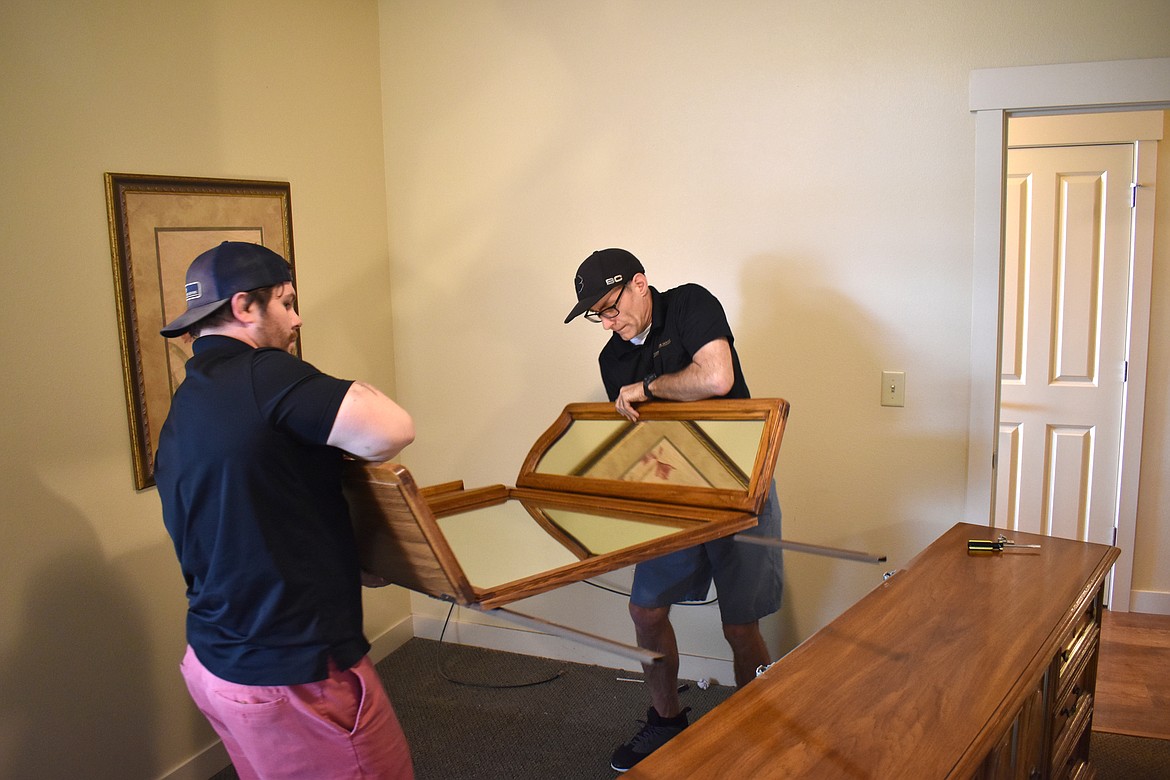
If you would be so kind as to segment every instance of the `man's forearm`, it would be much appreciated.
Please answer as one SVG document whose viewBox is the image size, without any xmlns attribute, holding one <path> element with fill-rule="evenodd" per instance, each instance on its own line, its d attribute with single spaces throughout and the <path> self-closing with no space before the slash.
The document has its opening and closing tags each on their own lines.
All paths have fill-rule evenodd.
<svg viewBox="0 0 1170 780">
<path fill-rule="evenodd" d="M 704 368 L 696 363 L 692 363 L 681 371 L 671 374 L 660 375 L 648 384 L 653 399 L 680 401 L 696 401 L 725 395 L 731 385 L 721 376 Z"/>
<path fill-rule="evenodd" d="M 734 372 L 730 346 L 726 339 L 717 339 L 706 344 L 695 353 L 690 364 L 680 371 L 629 384 L 621 388 L 615 402 L 616 410 L 631 421 L 636 421 L 639 415 L 634 405 L 650 400 L 694 401 L 723 396 L 730 392 L 734 382 Z"/>
<path fill-rule="evenodd" d="M 734 382 L 734 372 L 730 344 L 724 339 L 717 339 L 706 344 L 695 353 L 691 363 L 680 371 L 660 376 L 648 383 L 648 389 L 654 398 L 679 401 L 694 401 L 723 396 L 730 392 Z"/>
</svg>

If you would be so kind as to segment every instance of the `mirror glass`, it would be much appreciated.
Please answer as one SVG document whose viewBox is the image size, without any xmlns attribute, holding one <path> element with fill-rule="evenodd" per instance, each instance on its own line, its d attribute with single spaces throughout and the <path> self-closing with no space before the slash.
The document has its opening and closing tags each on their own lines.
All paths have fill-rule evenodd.
<svg viewBox="0 0 1170 780">
<path fill-rule="evenodd" d="M 764 420 L 643 420 L 633 423 L 623 420 L 585 420 L 577 419 L 540 459 L 535 470 L 544 474 L 735 490 L 746 490 L 757 454 L 764 425 Z"/>
<path fill-rule="evenodd" d="M 509 500 L 501 504 L 476 509 L 438 519 L 439 527 L 472 585 L 482 589 L 488 589 L 640 543 L 663 538 L 682 529 L 695 526 L 700 521 L 668 520 L 609 515 L 601 512 L 554 507 L 542 508 L 528 501 Z M 538 522 L 534 515 L 539 515 L 544 522 Z"/>
<path fill-rule="evenodd" d="M 584 557 L 590 557 L 610 552 L 640 543 L 658 539 L 692 523 L 681 521 L 670 523 L 615 517 L 594 513 L 556 508 L 535 509 L 543 514 L 553 526 L 549 528 L 550 534 L 559 536 L 562 544 Z"/>
<path fill-rule="evenodd" d="M 575 562 L 577 558 L 541 528 L 518 501 L 508 501 L 498 505 L 480 508 L 437 519 L 439 527 L 471 584 L 478 588 L 488 588 L 537 574 L 543 571 Z"/>
</svg>

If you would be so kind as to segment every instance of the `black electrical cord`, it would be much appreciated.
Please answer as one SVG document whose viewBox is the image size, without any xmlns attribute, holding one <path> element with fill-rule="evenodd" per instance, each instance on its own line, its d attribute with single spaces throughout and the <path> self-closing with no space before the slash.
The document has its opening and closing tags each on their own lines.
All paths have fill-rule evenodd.
<svg viewBox="0 0 1170 780">
<path fill-rule="evenodd" d="M 496 684 L 458 679 L 451 675 L 445 667 L 443 649 L 443 639 L 452 614 L 456 605 L 452 603 L 442 629 L 439 639 L 439 648 L 436 666 L 441 676 L 451 683 L 469 687 L 495 689 L 506 689 L 530 687 L 551 682 L 563 676 L 565 672 L 563 668 L 547 678 L 527 682 L 507 684 Z"/>
<path fill-rule="evenodd" d="M 583 580 L 584 583 L 598 589 L 611 593 L 623 596 L 628 598 L 631 594 L 623 591 L 599 584 L 589 580 Z M 679 606 L 705 606 L 719 602 L 717 596 L 707 601 L 697 602 L 689 601 L 679 602 L 675 602 Z"/>
</svg>

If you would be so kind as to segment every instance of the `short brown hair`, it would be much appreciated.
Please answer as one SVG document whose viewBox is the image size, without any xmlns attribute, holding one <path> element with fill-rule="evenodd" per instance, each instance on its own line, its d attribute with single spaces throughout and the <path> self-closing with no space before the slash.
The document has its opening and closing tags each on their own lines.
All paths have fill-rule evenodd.
<svg viewBox="0 0 1170 780">
<path fill-rule="evenodd" d="M 192 324 L 188 331 L 192 337 L 197 338 L 209 327 L 216 326 L 234 321 L 234 316 L 230 297 L 224 304 L 205 317 Z M 262 308 L 267 306 L 277 290 L 283 288 L 285 283 L 278 285 L 260 288 L 244 292 L 244 306 L 247 307 L 258 303 Z"/>
</svg>

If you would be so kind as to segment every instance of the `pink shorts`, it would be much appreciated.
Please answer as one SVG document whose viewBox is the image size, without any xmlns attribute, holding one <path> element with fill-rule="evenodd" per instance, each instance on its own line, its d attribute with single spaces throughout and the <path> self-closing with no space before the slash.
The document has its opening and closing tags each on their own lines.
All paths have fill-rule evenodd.
<svg viewBox="0 0 1170 780">
<path fill-rule="evenodd" d="M 413 769 L 406 739 L 377 673 L 367 656 L 349 670 L 340 671 L 331 667 L 329 677 L 319 682 L 288 686 L 248 686 L 225 681 L 208 672 L 189 646 L 180 667 L 192 698 L 220 736 L 241 780 L 293 780 L 344 779 L 413 780 Z"/>
</svg>

